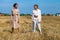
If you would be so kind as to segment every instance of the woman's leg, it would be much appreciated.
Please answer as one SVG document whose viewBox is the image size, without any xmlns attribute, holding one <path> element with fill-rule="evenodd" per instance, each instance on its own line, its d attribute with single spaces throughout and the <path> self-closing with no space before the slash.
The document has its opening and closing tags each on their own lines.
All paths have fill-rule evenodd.
<svg viewBox="0 0 60 40">
<path fill-rule="evenodd" d="M 36 28 L 36 21 L 34 21 L 33 24 L 33 32 L 35 32 Z"/>
<path fill-rule="evenodd" d="M 16 26 L 19 33 L 19 23 L 17 22 Z"/>
<path fill-rule="evenodd" d="M 14 28 L 12 26 L 12 32 L 11 33 L 15 32 L 14 31 Z"/>
<path fill-rule="evenodd" d="M 11 33 L 15 32 L 14 31 L 14 22 L 12 20 L 12 32 Z"/>
<path fill-rule="evenodd" d="M 17 29 L 19 33 L 19 28 L 17 28 Z"/>
<path fill-rule="evenodd" d="M 41 26 L 40 22 L 37 22 L 38 27 L 39 31 L 40 33 L 41 31 Z"/>
</svg>

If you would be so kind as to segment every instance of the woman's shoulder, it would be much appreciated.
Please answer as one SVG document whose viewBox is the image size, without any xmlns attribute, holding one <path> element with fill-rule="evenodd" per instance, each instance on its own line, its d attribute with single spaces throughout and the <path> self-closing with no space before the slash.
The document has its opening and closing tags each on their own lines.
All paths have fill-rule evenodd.
<svg viewBox="0 0 60 40">
<path fill-rule="evenodd" d="M 14 11 L 14 9 L 10 10 L 13 11 Z"/>
<path fill-rule="evenodd" d="M 41 11 L 39 8 L 38 11 Z"/>
<path fill-rule="evenodd" d="M 19 11 L 19 9 L 16 10 Z"/>
</svg>

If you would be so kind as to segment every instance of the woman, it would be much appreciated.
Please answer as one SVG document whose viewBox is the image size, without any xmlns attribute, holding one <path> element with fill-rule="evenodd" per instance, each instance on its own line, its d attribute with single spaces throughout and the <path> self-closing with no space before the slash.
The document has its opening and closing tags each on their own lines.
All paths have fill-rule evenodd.
<svg viewBox="0 0 60 40">
<path fill-rule="evenodd" d="M 14 29 L 18 29 L 19 32 L 19 20 L 20 16 L 18 8 L 18 4 L 16 2 L 13 6 L 11 17 L 12 19 L 12 31 L 13 33 Z"/>
<path fill-rule="evenodd" d="M 41 25 L 40 27 L 41 21 L 41 11 L 42 10 L 38 9 L 38 5 L 36 4 L 35 3 L 34 8 L 32 16 L 33 26 L 33 32 L 35 32 L 36 28 L 36 26 L 38 26 L 39 32 L 42 33 L 41 30 Z"/>
</svg>

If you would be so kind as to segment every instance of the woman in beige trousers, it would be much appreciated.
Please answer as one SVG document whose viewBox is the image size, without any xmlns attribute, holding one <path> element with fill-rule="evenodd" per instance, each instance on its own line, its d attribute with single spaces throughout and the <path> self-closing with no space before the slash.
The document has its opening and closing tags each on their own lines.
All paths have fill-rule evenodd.
<svg viewBox="0 0 60 40">
<path fill-rule="evenodd" d="M 12 19 L 12 31 L 13 33 L 14 29 L 17 29 L 19 32 L 19 22 L 20 14 L 18 8 L 18 4 L 16 2 L 13 6 L 11 17 Z"/>
</svg>

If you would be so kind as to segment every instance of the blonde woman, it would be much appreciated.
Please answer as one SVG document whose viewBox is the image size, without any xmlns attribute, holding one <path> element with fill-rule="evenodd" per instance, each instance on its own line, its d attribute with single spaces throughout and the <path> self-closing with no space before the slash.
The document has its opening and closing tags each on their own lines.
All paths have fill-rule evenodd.
<svg viewBox="0 0 60 40">
<path fill-rule="evenodd" d="M 18 4 L 16 2 L 13 6 L 11 17 L 12 19 L 12 31 L 13 33 L 14 29 L 17 29 L 19 32 L 19 22 L 20 14 L 18 8 Z"/>
</svg>

